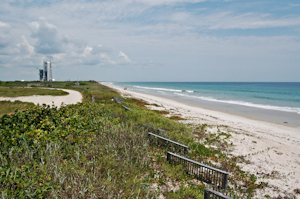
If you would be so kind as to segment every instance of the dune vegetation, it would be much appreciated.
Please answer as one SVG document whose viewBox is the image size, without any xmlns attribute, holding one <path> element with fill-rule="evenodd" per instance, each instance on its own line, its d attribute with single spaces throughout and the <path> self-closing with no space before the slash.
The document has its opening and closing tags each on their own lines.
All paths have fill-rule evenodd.
<svg viewBox="0 0 300 199">
<path fill-rule="evenodd" d="M 5 114 L 13 114 L 16 109 L 20 110 L 18 111 L 23 111 L 30 108 L 34 107 L 34 104 L 32 103 L 26 102 L 22 102 L 17 100 L 13 102 L 9 101 L 0 101 L 0 117 Z"/>
<path fill-rule="evenodd" d="M 95 82 L 89 82 L 71 83 L 52 83 L 52 86 L 67 87 L 80 91 L 83 96 L 83 102 L 75 105 L 69 105 L 61 108 L 46 106 L 34 106 L 22 111 L 15 110 L 13 114 L 9 115 L 5 114 L 0 119 L 0 191 L 3 198 L 157 198 L 161 193 L 167 198 L 203 198 L 205 183 L 197 180 L 187 174 L 181 166 L 172 166 L 167 162 L 166 157 L 167 148 L 157 146 L 149 143 L 147 132 L 159 132 L 162 128 L 167 132 L 164 136 L 187 145 L 191 148 L 186 156 L 203 161 L 212 161 L 217 162 L 229 171 L 235 174 L 230 179 L 232 185 L 228 191 L 234 191 L 237 186 L 235 179 L 241 178 L 246 184 L 244 189 L 239 191 L 249 194 L 260 185 L 255 184 L 255 177 L 251 177 L 239 170 L 234 161 L 228 162 L 228 158 L 224 155 L 220 149 L 208 148 L 204 146 L 214 142 L 220 142 L 219 137 L 205 137 L 205 125 L 193 128 L 166 117 L 144 107 L 148 103 L 135 99 L 123 98 L 124 102 L 132 111 L 125 111 L 120 104 L 116 104 L 112 101 L 112 97 L 121 97 L 118 93 Z M 204 136 L 205 143 L 196 142 L 194 138 L 195 134 L 199 136 Z M 173 191 L 167 189 L 171 185 L 178 188 Z M 90 102 L 93 95 L 96 102 Z"/>
<path fill-rule="evenodd" d="M 42 95 L 50 95 L 55 96 L 68 95 L 68 92 L 62 91 L 63 90 L 51 89 L 47 89 L 32 87 L 28 88 L 12 87 L 8 87 L 0 86 L 0 97 L 16 97 L 23 96 Z"/>
</svg>

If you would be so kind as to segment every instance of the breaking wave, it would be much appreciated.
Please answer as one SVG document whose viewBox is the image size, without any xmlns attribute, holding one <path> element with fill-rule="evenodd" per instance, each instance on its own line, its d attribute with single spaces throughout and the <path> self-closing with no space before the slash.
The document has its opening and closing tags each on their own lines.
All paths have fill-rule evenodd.
<svg viewBox="0 0 300 199">
<path fill-rule="evenodd" d="M 165 88 L 153 87 L 149 87 L 137 86 L 133 86 L 133 87 L 141 89 L 154 90 L 158 91 L 162 91 L 177 92 L 182 92 L 193 93 L 196 91 L 191 90 L 187 90 L 171 89 Z"/>
<path fill-rule="evenodd" d="M 172 89 L 162 88 L 148 87 L 136 86 L 134 86 L 132 87 L 139 88 L 150 90 L 164 91 L 177 92 L 182 92 L 182 90 Z"/>
<path fill-rule="evenodd" d="M 225 103 L 239 105 L 245 106 L 258 108 L 272 110 L 282 111 L 289 112 L 293 112 L 299 114 L 300 114 L 300 108 L 296 107 L 286 107 L 274 106 L 270 105 L 256 104 L 249 102 L 240 101 L 230 100 L 219 100 L 214 98 L 201 96 L 194 96 L 186 94 L 178 93 L 174 92 L 176 93 L 173 94 L 185 97 L 194 98 L 208 101 Z"/>
</svg>

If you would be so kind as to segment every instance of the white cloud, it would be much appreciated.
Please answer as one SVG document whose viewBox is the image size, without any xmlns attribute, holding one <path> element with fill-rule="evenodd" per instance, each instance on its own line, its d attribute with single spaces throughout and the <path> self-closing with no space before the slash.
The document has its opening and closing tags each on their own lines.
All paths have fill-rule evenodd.
<svg viewBox="0 0 300 199">
<path fill-rule="evenodd" d="M 64 53 L 59 53 L 61 54 L 56 54 L 52 55 L 53 59 L 57 62 L 62 61 L 65 57 L 66 59 L 66 54 Z"/>
<path fill-rule="evenodd" d="M 26 54 L 33 54 L 34 52 L 34 47 L 30 45 L 25 36 L 23 36 L 25 35 L 21 36 L 22 40 L 22 42 L 17 44 L 17 46 L 20 50 L 21 53 Z"/>
<path fill-rule="evenodd" d="M 86 46 L 83 53 L 79 56 L 84 57 L 86 57 L 92 53 L 90 52 L 94 49 L 92 47 Z"/>
<path fill-rule="evenodd" d="M 10 25 L 6 23 L 0 21 L 0 29 L 2 33 L 8 33 L 10 29 Z"/>
<path fill-rule="evenodd" d="M 300 5 L 300 4 L 296 4 L 293 3 L 289 4 L 290 6 L 295 7 L 299 7 Z"/>
<path fill-rule="evenodd" d="M 7 23 L 5 23 L 0 21 L 0 49 L 6 47 L 11 41 L 10 32 L 11 28 L 9 24 Z"/>
<path fill-rule="evenodd" d="M 92 54 L 99 54 L 108 53 L 112 51 L 110 48 L 106 47 L 101 44 L 99 44 L 99 45 L 94 47 L 92 51 Z"/>
<path fill-rule="evenodd" d="M 201 19 L 205 19 L 209 22 L 208 23 L 207 25 L 209 29 L 256 29 L 263 28 L 284 27 L 291 26 L 300 25 L 300 17 L 291 17 L 275 18 L 268 14 L 247 13 L 238 15 L 233 13 L 227 12 L 221 12 L 204 17 Z"/>
<path fill-rule="evenodd" d="M 191 14 L 187 12 L 176 12 L 178 13 L 174 13 L 171 17 L 171 19 L 177 22 L 186 22 L 191 19 Z"/>
<path fill-rule="evenodd" d="M 63 62 L 67 65 L 74 65 L 75 62 L 85 65 L 108 65 L 122 63 L 126 63 L 131 60 L 124 54 L 122 54 L 115 59 L 115 60 L 108 55 L 109 53 L 113 53 L 111 48 L 104 46 L 101 44 L 91 46 L 87 44 L 89 42 L 79 39 L 75 39 L 67 35 L 62 35 L 59 30 L 55 25 L 51 24 L 44 18 L 40 18 L 39 21 L 31 22 L 30 24 L 31 32 L 31 36 L 33 39 L 37 39 L 37 41 L 34 45 L 34 47 L 29 44 L 25 37 L 23 37 L 23 42 L 18 44 L 18 46 L 24 53 L 28 52 L 32 53 L 33 48 L 37 53 L 46 55 L 51 58 L 55 60 Z"/>
<path fill-rule="evenodd" d="M 30 24 L 31 30 L 31 37 L 37 39 L 37 41 L 35 45 L 34 44 L 35 50 L 36 52 L 42 54 L 53 54 L 60 53 L 64 52 L 62 39 L 58 34 L 58 31 L 56 27 L 52 24 L 48 23 L 46 19 L 41 17 L 38 22 L 33 22 Z"/>
<path fill-rule="evenodd" d="M 182 12 L 178 12 L 173 14 L 170 18 L 171 20 L 179 23 L 183 23 L 201 28 L 202 29 L 209 29 L 213 30 L 218 29 L 254 29 L 267 28 L 282 27 L 295 26 L 300 25 L 300 17 L 285 17 L 277 18 L 273 17 L 269 14 L 247 13 L 242 14 L 238 14 L 231 12 L 218 12 L 206 15 L 202 14 L 199 15 L 191 13 Z"/>
<path fill-rule="evenodd" d="M 126 54 L 121 51 L 120 51 L 118 55 L 118 57 L 119 57 L 121 62 L 124 63 L 131 63 L 132 62 L 128 57 Z"/>
<path fill-rule="evenodd" d="M 131 61 L 128 57 L 127 55 L 120 51 L 118 55 L 118 58 L 113 59 L 114 55 L 111 53 L 113 53 L 109 48 L 105 47 L 102 47 L 104 46 L 100 44 L 96 46 L 86 46 L 83 52 L 79 55 L 73 52 L 72 55 L 75 59 L 78 58 L 79 62 L 85 65 L 96 65 L 101 66 L 114 65 L 126 63 L 130 63 Z"/>
<path fill-rule="evenodd" d="M 239 3 L 231 2 L 231 6 L 220 7 L 225 0 L 209 0 L 204 4 L 194 4 L 205 0 L 109 0 L 95 1 L 77 0 L 73 1 L 65 0 L 51 1 L 47 0 L 38 4 L 22 0 L 7 0 L 0 6 L 0 67 L 10 67 L 13 72 L 17 66 L 31 68 L 41 67 L 41 61 L 46 58 L 52 58 L 53 66 L 80 76 L 85 72 L 86 76 L 96 74 L 94 70 L 99 69 L 99 74 L 105 76 L 110 73 L 118 81 L 118 76 L 110 71 L 126 69 L 116 66 L 124 65 L 131 69 L 138 66 L 145 68 L 176 68 L 192 69 L 201 66 L 209 66 L 212 60 L 219 61 L 224 68 L 229 60 L 242 59 L 249 59 L 249 66 L 251 61 L 260 59 L 269 61 L 279 57 L 288 57 L 287 61 L 297 67 L 298 55 L 300 51 L 299 36 L 300 15 L 291 8 L 288 14 L 279 12 L 276 5 L 272 8 L 263 10 L 253 10 Z M 280 31 L 273 33 L 262 28 L 279 27 Z M 249 29 L 257 29 L 260 31 L 247 31 Z M 241 29 L 245 31 L 236 31 L 232 29 Z M 66 74 L 60 71 L 59 74 Z"/>
<path fill-rule="evenodd" d="M 152 5 L 168 5 L 172 4 L 185 3 L 197 3 L 207 1 L 205 0 L 135 0 L 134 2 L 140 3 L 144 3 Z"/>
</svg>

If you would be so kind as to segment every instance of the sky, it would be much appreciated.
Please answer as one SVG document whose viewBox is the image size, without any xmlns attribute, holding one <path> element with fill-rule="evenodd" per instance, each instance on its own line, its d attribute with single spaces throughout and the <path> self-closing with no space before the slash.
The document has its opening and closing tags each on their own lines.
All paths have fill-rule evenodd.
<svg viewBox="0 0 300 199">
<path fill-rule="evenodd" d="M 120 81 L 151 81 L 238 82 L 300 82 L 300 0 L 294 0 L 140 0 L 10 0 L 1 0 L 0 5 L 0 81 L 28 80 L 39 80 L 38 69 L 43 69 L 43 60 L 51 60 L 53 77 L 56 81 L 75 80 Z"/>
</svg>

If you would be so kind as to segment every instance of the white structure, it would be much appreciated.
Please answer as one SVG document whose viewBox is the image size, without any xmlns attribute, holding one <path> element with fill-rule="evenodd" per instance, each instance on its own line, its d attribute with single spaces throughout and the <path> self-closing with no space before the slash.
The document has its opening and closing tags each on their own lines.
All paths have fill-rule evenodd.
<svg viewBox="0 0 300 199">
<path fill-rule="evenodd" d="M 44 61 L 44 69 L 43 74 L 44 72 L 43 77 L 44 75 L 43 80 L 46 81 L 52 81 L 52 71 L 51 60 L 49 61 Z"/>
</svg>

